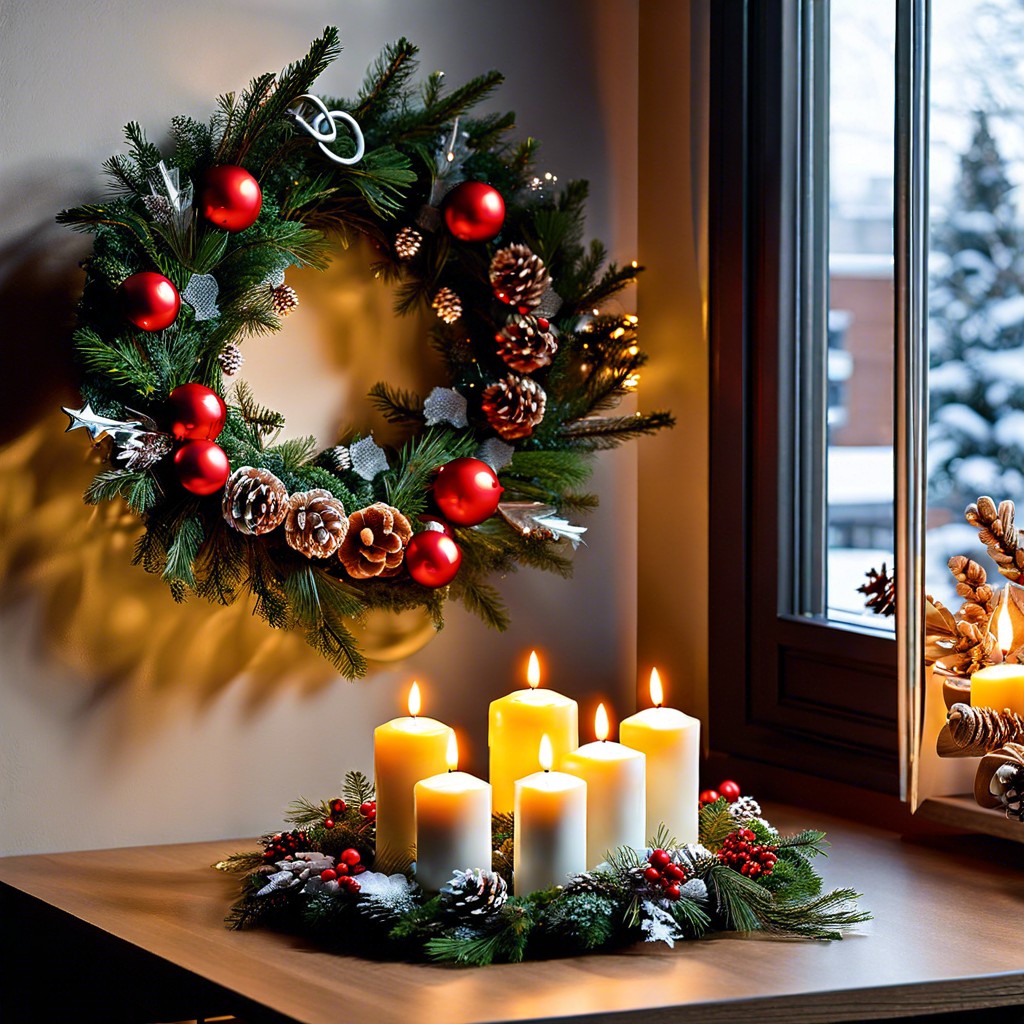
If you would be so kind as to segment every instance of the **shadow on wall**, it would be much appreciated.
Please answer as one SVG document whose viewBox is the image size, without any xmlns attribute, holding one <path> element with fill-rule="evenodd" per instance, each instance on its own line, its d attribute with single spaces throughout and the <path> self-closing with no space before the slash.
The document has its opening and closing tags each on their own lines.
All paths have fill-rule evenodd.
<svg viewBox="0 0 1024 1024">
<path fill-rule="evenodd" d="M 130 564 L 141 524 L 121 503 L 87 507 L 81 496 L 102 463 L 101 448 L 91 448 L 84 430 L 66 434 L 61 406 L 79 407 L 70 336 L 82 278 L 77 262 L 88 252 L 88 242 L 45 219 L 45 213 L 0 251 L 0 316 L 4 325 L 5 386 L 0 413 L 0 610 L 9 613 L 22 604 L 38 609 L 31 643 L 40 664 L 61 664 L 82 680 L 83 712 L 113 699 L 120 691 L 131 690 L 144 707 L 163 699 L 208 704 L 235 679 L 246 677 L 246 697 L 253 712 L 287 687 L 293 692 L 312 693 L 337 680 L 337 673 L 291 632 L 274 630 L 253 615 L 245 597 L 224 608 L 197 599 L 175 606 L 163 581 Z M 391 316 L 389 291 L 370 279 L 367 253 L 358 246 L 340 253 L 326 274 L 295 274 L 304 306 L 281 334 L 257 344 L 252 375 L 245 373 L 263 403 L 284 410 L 298 404 L 299 431 L 329 436 L 344 423 L 369 429 L 363 393 L 378 375 L 404 387 L 418 387 L 432 373 L 426 345 L 403 347 L 423 326 L 413 318 L 403 322 L 399 347 L 380 344 L 379 325 Z M 384 662 L 404 657 L 421 648 L 435 634 L 425 615 L 414 611 L 398 616 L 383 613 L 353 626 L 366 653 Z M 355 362 L 330 402 L 322 391 L 349 358 Z M 0 210 L 0 222 L 10 223 L 9 213 L 25 224 L 25 209 Z M 44 207 L 37 182 L 25 183 L 34 204 Z M 49 212 L 55 212 L 70 192 L 62 187 Z M 8 673 L 8 686 L 29 685 Z M 304 343 L 311 335 L 316 343 L 312 353 Z"/>
</svg>

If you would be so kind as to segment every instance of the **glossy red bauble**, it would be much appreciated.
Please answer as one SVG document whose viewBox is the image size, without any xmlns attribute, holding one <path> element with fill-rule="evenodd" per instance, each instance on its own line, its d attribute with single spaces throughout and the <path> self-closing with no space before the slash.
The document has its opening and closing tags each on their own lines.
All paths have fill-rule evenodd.
<svg viewBox="0 0 1024 1024">
<path fill-rule="evenodd" d="M 440 530 L 426 530 L 413 536 L 406 547 L 405 558 L 406 567 L 414 580 L 424 586 L 435 588 L 444 586 L 451 582 L 457 574 L 462 558 L 461 550 L 453 539 Z"/>
<path fill-rule="evenodd" d="M 243 168 L 231 165 L 221 165 L 210 168 L 205 175 L 200 200 L 200 208 L 205 218 L 213 224 L 230 232 L 239 232 L 251 226 L 259 216 L 262 203 L 262 193 L 259 185 L 253 176 Z"/>
<path fill-rule="evenodd" d="M 718 791 L 711 789 L 700 792 L 699 797 L 699 805 L 702 807 L 717 802 L 721 797 Z"/>
<path fill-rule="evenodd" d="M 198 495 L 210 495 L 220 490 L 224 485 L 230 473 L 230 464 L 226 454 L 214 441 L 204 440 L 187 440 L 174 455 L 174 465 L 180 483 L 187 490 Z"/>
<path fill-rule="evenodd" d="M 494 471 L 486 462 L 470 457 L 462 457 L 454 460 L 442 466 L 437 473 L 433 486 L 433 496 L 439 510 L 446 519 L 459 525 L 470 526 L 478 524 L 490 517 L 496 510 L 503 490 Z"/>
<path fill-rule="evenodd" d="M 130 276 L 117 288 L 117 298 L 122 312 L 126 319 L 140 329 L 151 332 L 164 329 L 173 323 L 180 309 L 181 298 L 173 283 L 160 273 L 145 271 Z"/>
<path fill-rule="evenodd" d="M 483 182 L 465 181 L 453 188 L 444 199 L 443 212 L 446 225 L 453 236 L 462 241 L 473 242 L 490 241 L 501 231 L 505 217 L 505 205 L 501 195 L 495 188 Z"/>
<path fill-rule="evenodd" d="M 717 791 L 720 796 L 725 798 L 729 803 L 733 803 L 737 801 L 742 793 L 740 787 L 735 781 L 729 780 L 725 780 L 719 784 Z"/>
<path fill-rule="evenodd" d="M 170 394 L 167 401 L 167 417 L 169 421 L 169 431 L 176 440 L 200 439 L 213 441 L 219 435 L 225 424 L 227 412 L 225 403 L 216 392 L 195 382 L 178 386 Z"/>
</svg>

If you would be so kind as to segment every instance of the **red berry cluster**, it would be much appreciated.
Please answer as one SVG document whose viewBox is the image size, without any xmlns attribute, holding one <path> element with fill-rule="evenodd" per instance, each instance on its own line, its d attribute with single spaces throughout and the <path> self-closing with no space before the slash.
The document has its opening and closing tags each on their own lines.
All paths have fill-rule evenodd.
<svg viewBox="0 0 1024 1024">
<path fill-rule="evenodd" d="M 366 801 L 361 804 L 359 809 L 361 814 L 369 821 L 375 821 L 376 817 L 376 801 Z"/>
<path fill-rule="evenodd" d="M 699 803 L 701 807 L 717 802 L 720 798 L 725 798 L 730 804 L 736 802 L 741 795 L 741 789 L 735 781 L 729 780 L 723 780 L 716 789 L 709 789 L 702 791 L 699 795 Z"/>
<path fill-rule="evenodd" d="M 678 900 L 681 895 L 681 884 L 687 880 L 687 871 L 681 866 L 673 862 L 669 853 L 662 849 L 654 849 L 648 857 L 649 866 L 644 870 L 643 875 L 646 880 L 653 885 L 660 884 L 663 890 L 662 895 L 673 901 Z"/>
<path fill-rule="evenodd" d="M 724 840 L 718 852 L 719 861 L 751 879 L 770 876 L 777 860 L 777 847 L 757 842 L 757 836 L 749 829 L 743 828 L 729 834 Z"/>
<path fill-rule="evenodd" d="M 334 798 L 329 803 L 330 813 L 323 823 L 323 826 L 328 829 L 333 829 L 335 826 L 335 819 L 346 811 L 347 805 L 343 799 L 339 798 Z"/>
<path fill-rule="evenodd" d="M 306 832 L 300 830 L 280 833 L 274 835 L 265 841 L 264 860 L 271 863 L 284 859 L 290 859 L 294 853 L 308 846 L 308 838 Z"/>
<path fill-rule="evenodd" d="M 322 881 L 337 881 L 341 887 L 352 893 L 358 892 L 360 888 L 359 882 L 353 876 L 366 872 L 366 867 L 361 862 L 361 853 L 354 848 L 348 848 L 341 853 L 334 868 L 328 868 L 321 872 L 320 876 Z"/>
</svg>

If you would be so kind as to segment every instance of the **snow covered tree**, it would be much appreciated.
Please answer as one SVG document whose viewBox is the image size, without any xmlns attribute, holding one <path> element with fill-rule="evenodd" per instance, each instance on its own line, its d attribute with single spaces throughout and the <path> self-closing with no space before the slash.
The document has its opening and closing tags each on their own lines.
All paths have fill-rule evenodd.
<svg viewBox="0 0 1024 1024">
<path fill-rule="evenodd" d="M 1024 501 L 1024 229 L 1013 200 L 1013 187 L 984 112 L 975 112 L 972 143 L 960 161 L 960 171 L 948 213 L 932 232 L 929 336 L 931 420 L 929 434 L 930 507 L 947 508 L 956 518 L 979 494 Z"/>
</svg>

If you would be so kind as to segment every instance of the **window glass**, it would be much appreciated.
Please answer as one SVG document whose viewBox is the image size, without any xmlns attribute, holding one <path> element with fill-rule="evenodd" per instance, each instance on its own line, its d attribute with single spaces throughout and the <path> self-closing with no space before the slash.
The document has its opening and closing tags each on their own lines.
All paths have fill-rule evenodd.
<svg viewBox="0 0 1024 1024">
<path fill-rule="evenodd" d="M 930 417 L 928 470 L 927 577 L 929 591 L 944 604 L 959 605 L 946 562 L 954 553 L 975 556 L 993 576 L 995 567 L 985 558 L 975 532 L 964 522 L 963 509 L 980 495 L 1024 503 L 1024 4 L 1017 0 L 932 0 L 931 123 L 930 157 L 929 366 Z"/>
<path fill-rule="evenodd" d="M 829 5 L 828 192 L 828 275 L 829 309 L 827 331 L 826 616 L 875 628 L 892 628 L 892 619 L 866 611 L 864 594 L 859 592 L 869 569 L 893 568 L 893 266 L 895 6 L 892 2 L 865 4 L 859 0 L 835 0 Z"/>
</svg>

